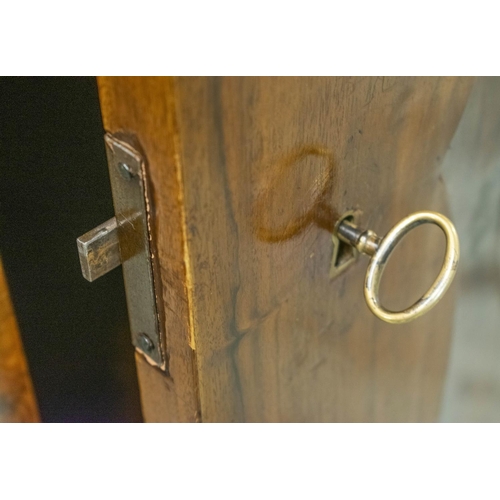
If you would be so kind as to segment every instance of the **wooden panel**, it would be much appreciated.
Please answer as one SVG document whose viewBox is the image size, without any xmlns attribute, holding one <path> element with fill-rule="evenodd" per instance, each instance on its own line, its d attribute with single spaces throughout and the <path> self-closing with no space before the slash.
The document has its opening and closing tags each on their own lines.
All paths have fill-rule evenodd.
<svg viewBox="0 0 500 500">
<path fill-rule="evenodd" d="M 178 421 L 193 422 L 199 420 L 199 410 L 196 369 L 194 353 L 189 344 L 189 317 L 184 250 L 185 240 L 183 234 L 180 177 L 174 148 L 176 137 L 172 84 L 169 78 L 108 78 L 102 77 L 98 79 L 101 106 L 104 124 L 107 131 L 127 134 L 129 140 L 146 154 L 154 199 L 152 205 L 154 243 L 158 257 L 155 271 L 158 300 L 167 338 L 168 376 L 145 363 L 137 363 L 144 416 L 147 421 Z M 154 402 L 159 399 L 155 392 L 162 391 L 164 403 L 158 407 Z"/>
<path fill-rule="evenodd" d="M 363 211 L 361 222 L 383 233 L 403 216 L 418 209 L 446 210 L 446 200 L 438 169 L 461 115 L 470 85 L 458 79 L 227 78 L 178 80 L 179 126 L 193 292 L 193 313 L 203 421 L 385 421 L 432 420 L 436 419 L 448 349 L 451 298 L 419 321 L 403 326 L 389 326 L 372 317 L 363 303 L 361 289 L 366 263 L 361 263 L 333 282 L 328 275 L 332 249 L 329 232 L 324 230 L 324 215 L 356 207 Z M 405 252 L 404 258 L 387 272 L 390 288 L 406 304 L 414 286 L 418 291 L 432 279 L 440 259 L 435 238 L 427 237 Z"/>
<path fill-rule="evenodd" d="M 0 261 L 0 423 L 11 422 L 39 422 L 39 416 L 32 385 L 19 333 L 15 314 L 13 310 L 1 260 Z"/>
<path fill-rule="evenodd" d="M 361 223 L 383 234 L 407 213 L 422 209 L 446 211 L 446 194 L 438 170 L 462 113 L 473 80 L 453 78 L 248 78 L 100 79 L 105 128 L 113 133 L 121 129 L 137 136 L 149 159 L 156 216 L 165 312 L 177 318 L 177 327 L 165 322 L 172 341 L 182 338 L 185 359 L 196 360 L 192 381 L 184 381 L 181 393 L 172 372 L 176 394 L 183 394 L 189 385 L 197 388 L 202 421 L 425 421 L 436 420 L 448 354 L 452 293 L 428 315 L 408 325 L 387 325 L 372 316 L 363 301 L 362 284 L 367 262 L 362 259 L 334 281 L 329 276 L 332 245 L 330 232 L 337 216 L 348 209 L 359 209 Z M 427 226 L 408 236 L 387 269 L 383 289 L 385 304 L 399 308 L 417 298 L 437 273 L 442 256 L 442 238 Z M 189 357 L 186 348 L 188 332 L 197 357 Z M 164 277 L 176 272 L 174 286 Z M 153 386 L 142 384 L 143 394 Z"/>
</svg>

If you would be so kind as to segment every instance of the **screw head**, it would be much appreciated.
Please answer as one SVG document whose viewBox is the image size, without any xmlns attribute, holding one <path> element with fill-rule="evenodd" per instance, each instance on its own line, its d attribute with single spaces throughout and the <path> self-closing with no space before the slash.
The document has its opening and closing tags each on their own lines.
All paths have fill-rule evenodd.
<svg viewBox="0 0 500 500">
<path fill-rule="evenodd" d="M 149 352 L 153 351 L 155 347 L 153 342 L 147 334 L 143 333 L 142 332 L 139 336 L 139 347 L 145 352 Z"/>
<path fill-rule="evenodd" d="M 124 163 L 120 162 L 119 164 L 118 162 L 118 168 L 122 177 L 128 180 L 132 179 L 135 175 L 130 166 Z"/>
</svg>

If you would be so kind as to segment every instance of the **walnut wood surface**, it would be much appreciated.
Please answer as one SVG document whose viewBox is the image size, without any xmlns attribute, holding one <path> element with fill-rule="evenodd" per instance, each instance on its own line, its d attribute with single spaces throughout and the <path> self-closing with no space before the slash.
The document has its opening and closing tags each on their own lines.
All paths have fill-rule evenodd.
<svg viewBox="0 0 500 500">
<path fill-rule="evenodd" d="M 154 198 L 151 207 L 155 250 L 158 257 L 155 261 L 155 282 L 158 304 L 165 328 L 169 374 L 166 378 L 162 373 L 146 363 L 137 363 L 145 421 L 175 421 L 192 422 L 199 421 L 198 382 L 194 352 L 190 346 L 190 325 L 188 301 L 188 286 L 186 281 L 185 240 L 183 235 L 182 194 L 180 187 L 181 178 L 175 144 L 177 139 L 172 86 L 174 82 L 168 78 L 102 78 L 98 79 L 102 113 L 105 129 L 113 133 L 123 133 L 128 136 L 129 140 L 145 153 Z M 157 392 L 163 395 L 164 405 L 157 406 L 154 402 L 160 397 Z"/>
<path fill-rule="evenodd" d="M 387 325 L 371 315 L 364 303 L 362 287 L 367 261 L 362 258 L 336 279 L 328 278 L 332 251 L 331 231 L 337 216 L 350 208 L 358 211 L 360 224 L 383 234 L 402 217 L 417 210 L 447 211 L 447 199 L 439 169 L 465 105 L 473 80 L 457 78 L 138 78 L 99 78 L 100 94 L 105 127 L 110 133 L 124 132 L 137 140 L 148 158 L 153 193 L 154 224 L 169 361 L 169 378 L 141 361 L 138 366 L 146 420 L 217 421 L 435 421 L 447 362 L 453 301 L 452 292 L 428 315 L 406 325 Z M 443 236 L 425 226 L 403 240 L 383 277 L 383 302 L 394 309 L 408 305 L 424 291 L 438 272 L 443 254 Z"/>
<path fill-rule="evenodd" d="M 1 260 L 0 261 L 0 423 L 13 422 L 39 422 L 38 410 L 17 324 L 15 314 L 13 310 Z"/>
</svg>

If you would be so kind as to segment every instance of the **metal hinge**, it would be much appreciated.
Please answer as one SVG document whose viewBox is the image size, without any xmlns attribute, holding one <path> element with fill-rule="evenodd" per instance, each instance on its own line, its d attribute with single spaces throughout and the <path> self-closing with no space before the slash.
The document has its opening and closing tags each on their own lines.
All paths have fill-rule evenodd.
<svg viewBox="0 0 500 500">
<path fill-rule="evenodd" d="M 147 206 L 147 188 L 145 174 L 145 161 L 141 154 L 126 142 L 118 139 L 110 134 L 106 134 L 105 139 L 115 216 L 77 239 L 78 249 L 83 276 L 89 281 L 93 281 L 122 263 L 129 318 L 133 345 L 153 364 L 165 370 L 165 362 L 155 294 Z"/>
</svg>

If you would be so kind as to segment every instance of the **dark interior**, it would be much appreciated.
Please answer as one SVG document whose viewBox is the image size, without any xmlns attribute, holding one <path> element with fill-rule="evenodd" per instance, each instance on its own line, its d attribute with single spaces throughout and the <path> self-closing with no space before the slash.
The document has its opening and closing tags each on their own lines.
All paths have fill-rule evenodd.
<svg viewBox="0 0 500 500">
<path fill-rule="evenodd" d="M 96 79 L 92 77 L 9 78 L 1 77 L 0 85 L 0 250 L 30 369 L 42 420 L 46 422 L 137 422 L 142 420 L 132 346 L 130 339 L 121 267 L 90 284 L 81 275 L 76 242 L 77 237 L 114 215 L 105 153 Z"/>
</svg>

